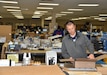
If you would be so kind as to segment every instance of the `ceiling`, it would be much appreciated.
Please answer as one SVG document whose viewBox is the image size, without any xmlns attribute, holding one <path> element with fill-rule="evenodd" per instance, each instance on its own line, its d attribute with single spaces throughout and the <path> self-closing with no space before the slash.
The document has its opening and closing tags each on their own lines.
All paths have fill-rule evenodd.
<svg viewBox="0 0 107 75">
<path fill-rule="evenodd" d="M 81 17 L 90 17 L 87 19 L 91 19 L 90 18 L 94 20 L 96 20 L 92 18 L 97 16 L 97 18 L 99 18 L 99 14 L 107 14 L 107 0 L 12 0 L 10 1 L 14 1 L 18 2 L 18 4 L 2 3 L 0 3 L 0 16 L 3 18 L 16 18 L 13 14 L 8 11 L 7 12 L 7 8 L 3 8 L 3 6 L 16 6 L 21 7 L 17 9 L 20 10 L 21 10 L 21 14 L 24 18 L 25 19 L 29 18 L 31 19 L 34 14 L 34 12 L 38 10 L 40 11 L 44 11 L 43 9 L 37 9 L 37 7 L 41 7 L 41 5 L 39 5 L 40 2 L 44 3 L 48 2 L 49 3 L 57 3 L 60 5 L 56 6 L 45 6 L 43 4 L 42 7 L 53 7 L 53 9 L 49 10 L 45 10 L 45 11 L 49 11 L 41 16 L 42 18 L 46 18 L 51 16 L 55 14 L 60 14 L 62 12 L 68 12 L 67 8 L 68 9 L 80 9 L 80 8 L 84 10 L 82 11 L 71 11 L 74 13 L 70 14 L 64 15 L 60 17 L 56 17 L 59 19 L 72 19 L 76 18 L 74 19 Z M 99 6 L 93 7 L 87 7 L 79 6 L 77 5 L 81 3 L 86 3 L 97 4 L 95 3 L 99 4 Z M 107 16 L 103 16 L 102 20 L 103 19 L 105 19 L 105 21 Z M 0 1 L 4 1 L 5 0 L 0 0 Z M 9 1 L 11 0 L 6 0 Z"/>
</svg>

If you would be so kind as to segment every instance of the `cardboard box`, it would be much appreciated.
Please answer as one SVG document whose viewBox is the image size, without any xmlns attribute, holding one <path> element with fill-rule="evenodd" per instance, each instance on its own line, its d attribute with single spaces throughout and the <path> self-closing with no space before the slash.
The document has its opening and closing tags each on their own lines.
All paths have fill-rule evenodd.
<svg viewBox="0 0 107 75">
<path fill-rule="evenodd" d="M 77 68 L 95 68 L 95 61 L 97 60 L 92 59 L 80 58 L 79 58 L 75 60 L 74 67 Z"/>
<path fill-rule="evenodd" d="M 18 63 L 19 61 L 19 55 L 17 54 L 7 54 L 7 59 L 11 60 L 10 59 L 13 61 L 15 61 L 15 63 Z"/>
<path fill-rule="evenodd" d="M 69 59 L 60 59 L 60 62 L 72 62 L 73 63 L 73 67 L 78 68 L 95 68 L 95 64 L 96 60 L 94 59 L 81 58 L 76 58 L 78 59 L 71 59 L 73 60 Z"/>
<path fill-rule="evenodd" d="M 97 67 L 97 72 L 101 72 L 102 74 L 103 75 L 107 75 L 107 67 Z"/>
</svg>

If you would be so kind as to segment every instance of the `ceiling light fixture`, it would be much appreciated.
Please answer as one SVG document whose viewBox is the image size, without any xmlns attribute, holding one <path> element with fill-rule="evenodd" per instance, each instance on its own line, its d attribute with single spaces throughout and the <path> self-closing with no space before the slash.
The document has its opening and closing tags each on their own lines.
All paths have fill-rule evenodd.
<svg viewBox="0 0 107 75">
<path fill-rule="evenodd" d="M 99 16 L 107 16 L 107 14 L 99 14 Z"/>
<path fill-rule="evenodd" d="M 96 20 L 102 21 L 106 21 L 106 19 L 98 17 L 99 18 L 93 18 Z"/>
<path fill-rule="evenodd" d="M 34 14 L 42 14 L 39 12 L 34 12 Z"/>
<path fill-rule="evenodd" d="M 83 11 L 85 9 L 67 9 L 70 11 Z"/>
<path fill-rule="evenodd" d="M 81 17 L 77 18 L 81 20 L 82 19 L 90 19 L 90 17 Z"/>
<path fill-rule="evenodd" d="M 24 17 L 22 16 L 14 16 L 19 19 L 24 19 Z"/>
<path fill-rule="evenodd" d="M 37 9 L 54 9 L 51 7 L 37 7 Z"/>
<path fill-rule="evenodd" d="M 39 3 L 39 5 L 45 5 L 54 6 L 58 6 L 60 4 L 54 3 Z"/>
<path fill-rule="evenodd" d="M 0 16 L 1 19 L 3 17 L 1 16 Z"/>
<path fill-rule="evenodd" d="M 21 7 L 11 6 L 3 6 L 3 8 L 16 8 L 17 9 Z"/>
<path fill-rule="evenodd" d="M 78 4 L 78 6 L 99 6 L 99 4 Z"/>
<path fill-rule="evenodd" d="M 32 18 L 39 18 L 41 17 L 37 15 L 33 15 Z"/>
<path fill-rule="evenodd" d="M 13 12 L 9 12 L 13 15 L 16 16 L 22 16 L 22 13 L 19 11 L 15 12 L 17 11 Z"/>
<path fill-rule="evenodd" d="M 70 20 L 81 20 L 78 18 L 73 18 Z"/>
<path fill-rule="evenodd" d="M 50 17 L 44 19 L 47 20 L 51 20 L 52 19 L 51 15 Z"/>
<path fill-rule="evenodd" d="M 21 11 L 21 10 L 9 9 L 6 10 L 9 11 Z"/>
<path fill-rule="evenodd" d="M 0 1 L 0 3 L 9 3 L 14 4 L 18 4 L 18 2 L 14 1 Z"/>
<path fill-rule="evenodd" d="M 47 11 L 35 11 L 34 14 L 43 14 L 49 12 Z"/>
<path fill-rule="evenodd" d="M 106 19 L 99 19 L 99 21 L 106 21 Z"/>
<path fill-rule="evenodd" d="M 62 13 L 69 14 L 73 14 L 73 12 L 60 12 Z"/>
</svg>

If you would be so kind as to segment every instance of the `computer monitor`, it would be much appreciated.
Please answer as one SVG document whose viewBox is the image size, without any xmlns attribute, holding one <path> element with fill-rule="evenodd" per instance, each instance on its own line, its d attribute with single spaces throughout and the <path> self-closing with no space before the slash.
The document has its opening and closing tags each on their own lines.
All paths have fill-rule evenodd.
<svg viewBox="0 0 107 75">
<path fill-rule="evenodd" d="M 8 46 L 9 50 L 14 50 L 15 49 L 15 45 L 13 44 L 11 44 Z"/>
<path fill-rule="evenodd" d="M 12 44 L 8 46 L 8 49 L 11 50 L 19 51 L 21 49 L 21 45 L 18 45 Z"/>
<path fill-rule="evenodd" d="M 43 28 L 42 30 L 43 32 L 47 32 L 49 30 L 47 28 Z"/>
</svg>

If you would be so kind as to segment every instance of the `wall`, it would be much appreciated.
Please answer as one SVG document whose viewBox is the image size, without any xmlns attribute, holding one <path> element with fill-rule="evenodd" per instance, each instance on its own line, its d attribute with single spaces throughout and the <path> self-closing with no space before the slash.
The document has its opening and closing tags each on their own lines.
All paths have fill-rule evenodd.
<svg viewBox="0 0 107 75">
<path fill-rule="evenodd" d="M 11 40 L 11 32 L 12 34 L 11 30 L 12 32 L 12 27 L 10 25 L 6 26 L 8 25 L 0 25 L 0 37 L 6 37 L 6 40 L 7 42 Z"/>
</svg>

